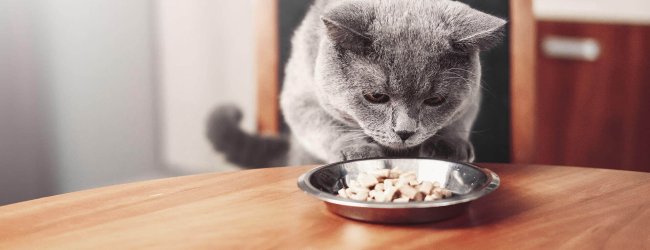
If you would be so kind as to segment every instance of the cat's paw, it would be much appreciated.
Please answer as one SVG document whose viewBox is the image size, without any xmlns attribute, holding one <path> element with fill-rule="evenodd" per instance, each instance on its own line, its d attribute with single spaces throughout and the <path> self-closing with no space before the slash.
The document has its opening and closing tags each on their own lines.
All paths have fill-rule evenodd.
<svg viewBox="0 0 650 250">
<path fill-rule="evenodd" d="M 443 159 L 455 161 L 468 162 L 473 162 L 475 158 L 474 149 L 471 143 L 466 140 L 461 138 L 455 137 L 443 138 L 438 137 L 427 140 L 421 147 L 420 150 L 420 156 L 422 157 Z"/>
<path fill-rule="evenodd" d="M 353 144 L 342 147 L 338 152 L 338 153 L 334 158 L 335 161 L 343 161 L 361 159 L 381 157 L 385 156 L 382 147 L 377 144 L 371 143 L 362 143 L 358 144 Z"/>
</svg>

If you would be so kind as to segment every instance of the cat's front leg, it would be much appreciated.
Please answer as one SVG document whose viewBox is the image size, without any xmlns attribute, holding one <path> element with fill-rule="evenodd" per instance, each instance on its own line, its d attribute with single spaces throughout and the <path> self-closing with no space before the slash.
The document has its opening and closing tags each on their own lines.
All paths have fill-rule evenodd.
<svg viewBox="0 0 650 250">
<path fill-rule="evenodd" d="M 442 135 L 438 136 L 434 136 L 423 143 L 420 148 L 420 156 L 422 157 L 442 159 L 465 162 L 473 162 L 475 157 L 473 145 L 467 140 L 459 136 L 451 135 Z"/>
<path fill-rule="evenodd" d="M 350 136 L 341 136 L 332 144 L 331 153 L 328 160 L 330 162 L 334 162 L 370 158 L 381 157 L 385 156 L 384 150 L 381 146 L 374 142 L 368 137 L 358 138 L 350 138 Z"/>
</svg>

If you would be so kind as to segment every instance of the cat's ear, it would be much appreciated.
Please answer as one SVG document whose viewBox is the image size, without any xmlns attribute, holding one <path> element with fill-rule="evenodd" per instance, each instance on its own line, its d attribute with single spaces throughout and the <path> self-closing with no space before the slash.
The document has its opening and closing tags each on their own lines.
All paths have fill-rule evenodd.
<svg viewBox="0 0 650 250">
<path fill-rule="evenodd" d="M 477 49 L 483 51 L 491 49 L 500 43 L 503 38 L 505 31 L 505 27 L 506 21 L 502 19 L 473 9 L 468 9 L 470 10 L 461 15 L 462 23 L 455 28 L 451 43 L 455 50 L 466 51 L 473 49 Z"/>
<path fill-rule="evenodd" d="M 370 50 L 372 43 L 372 39 L 367 33 L 372 18 L 362 6 L 347 4 L 345 5 L 338 6 L 326 12 L 321 18 L 326 30 L 328 38 L 339 48 L 357 53 L 365 53 Z"/>
</svg>

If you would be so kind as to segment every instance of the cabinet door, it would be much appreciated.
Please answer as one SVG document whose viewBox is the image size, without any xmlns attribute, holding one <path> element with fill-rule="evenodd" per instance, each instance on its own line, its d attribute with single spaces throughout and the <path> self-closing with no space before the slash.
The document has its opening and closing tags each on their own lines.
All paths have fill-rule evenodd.
<svg viewBox="0 0 650 250">
<path fill-rule="evenodd" d="M 537 145 L 537 161 L 541 163 L 590 166 L 645 171 L 650 171 L 650 110 L 650 26 L 643 26 L 579 23 L 544 22 L 538 22 L 538 55 L 536 131 Z M 562 57 L 562 51 L 557 55 L 543 49 L 544 42 L 553 37 L 570 41 L 581 41 L 572 39 L 587 39 L 598 46 L 598 56 L 591 61 L 573 56 Z"/>
</svg>

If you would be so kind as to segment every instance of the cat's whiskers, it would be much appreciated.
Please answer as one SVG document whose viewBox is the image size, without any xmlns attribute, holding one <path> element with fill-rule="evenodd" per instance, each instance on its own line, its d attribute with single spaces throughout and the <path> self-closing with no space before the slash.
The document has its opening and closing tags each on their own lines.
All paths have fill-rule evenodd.
<svg viewBox="0 0 650 250">
<path fill-rule="evenodd" d="M 346 133 L 351 132 L 363 132 L 365 131 L 360 129 L 358 130 L 353 130 L 345 129 L 341 129 L 339 130 L 335 130 L 333 131 Z"/>
<path fill-rule="evenodd" d="M 344 139 L 341 143 L 346 144 L 346 143 L 355 142 L 365 138 L 370 138 L 370 137 L 366 135 L 367 136 L 359 136 L 355 137 L 345 138 Z"/>
<path fill-rule="evenodd" d="M 361 132 L 365 131 L 361 128 L 350 128 L 349 126 L 341 125 L 332 125 L 329 127 L 333 129 L 333 131 L 345 133 L 352 132 Z"/>
<path fill-rule="evenodd" d="M 466 69 L 462 68 L 451 68 L 444 72 L 450 72 L 450 73 L 454 71 L 452 70 L 460 70 L 464 72 L 469 74 L 470 76 L 475 77 L 478 75 L 476 73 Z"/>
<path fill-rule="evenodd" d="M 484 86 L 484 81 L 478 77 L 477 73 L 471 71 L 466 69 L 460 68 L 452 68 L 448 70 L 442 73 L 445 74 L 453 74 L 464 79 L 466 79 L 466 81 L 473 81 L 453 71 L 454 70 L 458 70 L 462 71 L 466 73 L 470 76 L 474 78 L 479 78 L 479 87 L 489 93 L 493 95 L 494 95 L 491 91 Z"/>
</svg>

